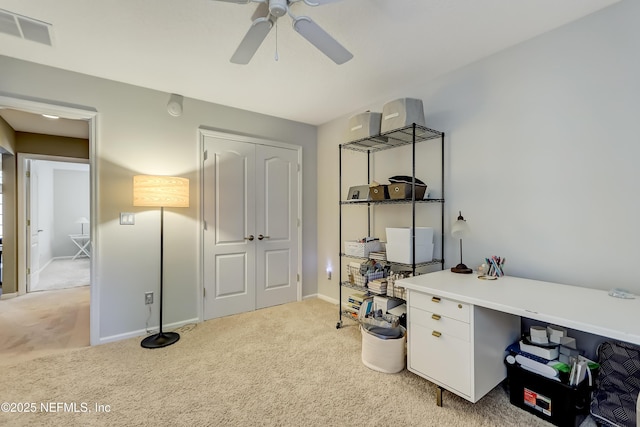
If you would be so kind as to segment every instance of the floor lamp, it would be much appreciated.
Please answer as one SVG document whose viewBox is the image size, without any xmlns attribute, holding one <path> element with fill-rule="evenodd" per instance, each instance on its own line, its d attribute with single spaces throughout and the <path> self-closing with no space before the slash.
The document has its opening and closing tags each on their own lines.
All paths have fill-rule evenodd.
<svg viewBox="0 0 640 427">
<path fill-rule="evenodd" d="M 163 234 L 164 212 L 164 207 L 189 207 L 189 180 L 185 178 L 160 176 L 136 175 L 133 181 L 133 205 L 144 207 L 160 207 L 160 288 L 159 333 L 144 338 L 140 345 L 145 348 L 159 348 L 168 346 L 178 341 L 180 337 L 177 332 L 163 332 L 163 287 L 164 283 L 163 272 L 164 267 L 163 260 L 164 238 Z"/>
</svg>

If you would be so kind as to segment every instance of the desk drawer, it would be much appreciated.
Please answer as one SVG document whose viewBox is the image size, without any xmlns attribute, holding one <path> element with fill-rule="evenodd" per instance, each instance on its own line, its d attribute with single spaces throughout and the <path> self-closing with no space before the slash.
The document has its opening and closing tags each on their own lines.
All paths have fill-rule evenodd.
<svg viewBox="0 0 640 427">
<path fill-rule="evenodd" d="M 415 307 L 410 307 L 409 309 L 408 320 L 411 325 L 419 325 L 443 335 L 452 336 L 467 342 L 470 340 L 470 324 L 431 312 L 425 311 Z"/>
<path fill-rule="evenodd" d="M 410 307 L 415 307 L 432 313 L 469 323 L 470 321 L 470 305 L 434 295 L 409 290 L 409 301 Z"/>
<path fill-rule="evenodd" d="M 409 327 L 411 332 L 408 338 L 409 364 L 409 369 L 428 379 L 434 380 L 448 389 L 458 391 L 468 398 L 470 397 L 472 380 L 471 375 L 471 360 L 470 343 L 445 334 L 438 337 L 432 335 L 432 330 L 411 322 Z"/>
</svg>

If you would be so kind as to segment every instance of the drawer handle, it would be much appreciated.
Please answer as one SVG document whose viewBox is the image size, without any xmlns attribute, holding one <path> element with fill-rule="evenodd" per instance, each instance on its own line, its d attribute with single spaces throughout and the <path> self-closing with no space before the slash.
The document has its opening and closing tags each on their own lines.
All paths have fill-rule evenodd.
<svg viewBox="0 0 640 427">
<path fill-rule="evenodd" d="M 432 297 L 432 302 L 437 303 L 438 303 L 442 300 L 438 297 L 434 297 L 436 296 Z"/>
<path fill-rule="evenodd" d="M 441 316 L 437 314 L 432 314 L 432 316 L 431 316 L 433 320 L 440 320 L 441 318 Z"/>
<path fill-rule="evenodd" d="M 437 331 L 432 331 L 432 335 L 435 337 L 440 337 L 441 335 L 441 333 Z"/>
</svg>

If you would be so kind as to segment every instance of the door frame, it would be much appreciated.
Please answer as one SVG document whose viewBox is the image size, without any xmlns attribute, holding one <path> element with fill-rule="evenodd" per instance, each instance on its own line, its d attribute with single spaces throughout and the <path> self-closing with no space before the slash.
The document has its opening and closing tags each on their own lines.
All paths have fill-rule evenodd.
<svg viewBox="0 0 640 427">
<path fill-rule="evenodd" d="M 99 264 L 99 250 L 97 242 L 99 241 L 98 214 L 98 187 L 97 183 L 98 171 L 96 159 L 98 111 L 85 107 L 64 105 L 49 101 L 43 101 L 32 98 L 23 98 L 16 96 L 0 95 L 0 108 L 8 108 L 36 114 L 51 114 L 64 118 L 87 121 L 89 128 L 89 157 L 88 162 L 90 166 L 90 217 L 91 253 L 96 255 L 90 258 L 90 345 L 96 345 L 100 344 L 100 285 L 97 279 Z M 17 262 L 18 296 L 26 287 L 26 268 L 25 237 L 26 230 L 24 198 L 24 181 L 21 177 L 20 171 L 16 170 L 18 186 L 17 191 L 17 200 L 18 204 L 16 237 L 17 249 L 16 258 Z M 21 162 L 17 161 L 19 169 Z M 16 155 L 20 157 L 21 152 Z"/>
<path fill-rule="evenodd" d="M 200 186 L 200 200 L 204 200 L 204 185 L 205 137 L 213 137 L 243 143 L 248 143 L 283 148 L 293 150 L 297 152 L 297 158 L 298 168 L 297 172 L 298 188 L 298 216 L 297 220 L 298 224 L 297 229 L 298 250 L 297 257 L 297 301 L 302 301 L 302 253 L 303 249 L 302 242 L 302 182 L 303 171 L 302 158 L 302 146 L 295 145 L 278 141 L 255 137 L 218 131 L 200 127 L 198 130 L 198 134 L 200 149 L 199 170 L 198 170 Z M 204 321 L 204 259 L 205 255 L 204 244 L 205 239 L 204 232 L 204 221 L 202 221 L 202 226 L 200 234 L 200 263 L 199 274 L 200 288 L 198 306 L 198 316 L 200 321 Z M 199 214 L 201 218 L 204 218 L 204 205 L 202 202 Z"/>
<path fill-rule="evenodd" d="M 90 164 L 88 159 L 48 155 L 25 153 L 18 153 L 17 156 L 17 213 L 17 245 L 18 249 L 17 254 L 17 266 L 16 275 L 18 283 L 17 292 L 19 296 L 28 293 L 27 284 L 27 253 L 29 249 L 27 233 L 27 226 L 26 222 L 27 216 L 27 188 L 26 171 L 27 161 L 34 160 L 69 163 Z M 90 233 L 90 240 L 92 238 Z"/>
</svg>

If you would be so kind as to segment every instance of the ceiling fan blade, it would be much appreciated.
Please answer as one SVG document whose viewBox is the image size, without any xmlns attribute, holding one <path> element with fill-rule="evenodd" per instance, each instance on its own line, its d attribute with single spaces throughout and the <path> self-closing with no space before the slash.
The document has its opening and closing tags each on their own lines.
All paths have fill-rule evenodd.
<svg viewBox="0 0 640 427">
<path fill-rule="evenodd" d="M 273 22 L 267 17 L 262 17 L 256 19 L 253 23 L 235 52 L 230 61 L 237 64 L 248 64 L 263 41 L 266 37 L 273 26 Z"/>
<path fill-rule="evenodd" d="M 254 12 L 251 18 L 252 22 L 259 18 L 260 17 L 269 17 L 270 12 L 269 11 L 269 6 L 267 2 L 263 2 L 265 3 L 260 3 Z"/>
<path fill-rule="evenodd" d="M 317 24 L 308 17 L 304 16 L 294 17 L 293 26 L 295 30 L 338 65 L 342 64 L 353 58 L 353 55 Z"/>
</svg>

